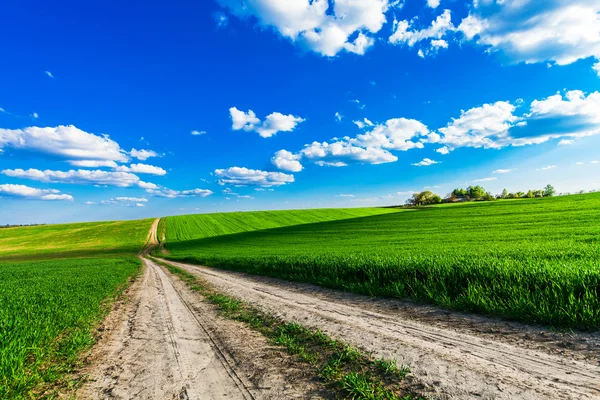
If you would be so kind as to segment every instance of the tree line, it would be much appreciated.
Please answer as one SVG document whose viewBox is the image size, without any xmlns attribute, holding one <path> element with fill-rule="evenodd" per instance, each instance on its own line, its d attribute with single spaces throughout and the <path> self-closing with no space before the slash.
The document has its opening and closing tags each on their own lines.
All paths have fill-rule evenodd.
<svg viewBox="0 0 600 400">
<path fill-rule="evenodd" d="M 428 190 L 418 193 L 413 194 L 411 198 L 406 201 L 406 205 L 411 206 L 420 206 L 444 203 L 449 203 L 475 201 L 493 201 L 499 199 L 514 199 L 525 198 L 548 197 L 552 197 L 556 195 L 556 189 L 549 184 L 541 190 L 530 190 L 527 192 L 519 192 L 511 193 L 505 188 L 500 195 L 494 195 L 481 186 L 470 186 L 465 189 L 461 188 L 454 189 L 451 193 L 447 194 L 444 198 Z"/>
</svg>

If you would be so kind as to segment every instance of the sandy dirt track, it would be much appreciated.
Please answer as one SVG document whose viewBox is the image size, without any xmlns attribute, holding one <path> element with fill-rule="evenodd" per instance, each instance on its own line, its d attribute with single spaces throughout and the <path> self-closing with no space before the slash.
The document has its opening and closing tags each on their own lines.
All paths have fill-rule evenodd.
<svg viewBox="0 0 600 400">
<path fill-rule="evenodd" d="M 179 263 L 171 263 L 203 278 L 221 291 L 242 299 L 273 315 L 311 327 L 320 328 L 334 337 L 342 339 L 376 355 L 395 358 L 410 365 L 416 378 L 424 384 L 424 392 L 437 398 L 470 399 L 600 399 L 600 338 L 597 334 L 583 335 L 567 338 L 527 327 L 510 327 L 516 325 L 481 317 L 465 315 L 459 318 L 445 311 L 432 312 L 433 307 L 423 307 L 424 312 L 419 315 L 419 306 L 407 306 L 405 302 L 356 296 L 302 284 Z"/>
<path fill-rule="evenodd" d="M 290 356 L 283 354 L 259 334 L 248 330 L 239 323 L 218 317 L 213 306 L 202 301 L 198 294 L 192 292 L 179 280 L 151 261 L 144 259 L 144 274 L 129 288 L 128 301 L 110 314 L 105 323 L 106 333 L 90 355 L 91 366 L 81 374 L 88 375 L 89 382 L 77 393 L 77 398 L 102 399 L 280 399 L 321 398 L 322 387 L 302 370 Z"/>
</svg>

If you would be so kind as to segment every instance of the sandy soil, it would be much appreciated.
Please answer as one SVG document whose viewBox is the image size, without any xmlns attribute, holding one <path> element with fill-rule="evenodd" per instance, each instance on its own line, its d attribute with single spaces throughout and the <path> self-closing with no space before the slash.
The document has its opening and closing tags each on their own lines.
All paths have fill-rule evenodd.
<svg viewBox="0 0 600 400">
<path fill-rule="evenodd" d="M 600 336 L 596 334 L 558 334 L 544 329 L 477 316 L 446 311 L 389 299 L 374 299 L 324 289 L 313 286 L 178 263 L 172 263 L 201 277 L 222 291 L 242 299 L 273 315 L 311 327 L 320 328 L 334 337 L 342 339 L 378 356 L 393 357 L 401 363 L 409 364 L 416 379 L 423 384 L 422 391 L 434 397 L 448 399 L 583 399 L 600 398 Z"/>
<path fill-rule="evenodd" d="M 128 290 L 125 303 L 120 303 L 103 324 L 102 337 L 90 356 L 91 367 L 81 373 L 88 375 L 89 381 L 77 394 L 77 398 L 106 399 L 271 399 L 320 398 L 323 389 L 318 382 L 312 380 L 293 359 L 272 346 L 259 334 L 250 331 L 237 322 L 226 320 L 217 316 L 214 307 L 202 301 L 199 295 L 191 291 L 181 282 L 150 260 L 144 260 L 144 274 Z"/>
</svg>

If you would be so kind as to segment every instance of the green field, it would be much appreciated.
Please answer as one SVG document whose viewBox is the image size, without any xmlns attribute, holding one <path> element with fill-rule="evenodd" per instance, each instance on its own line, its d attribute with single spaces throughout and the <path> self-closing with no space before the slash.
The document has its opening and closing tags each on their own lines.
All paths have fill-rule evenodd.
<svg viewBox="0 0 600 400">
<path fill-rule="evenodd" d="M 207 224 L 191 223 L 210 216 L 179 216 L 175 225 L 170 217 L 166 219 L 167 258 L 308 282 L 356 292 L 404 298 L 409 297 L 456 309 L 481 312 L 529 322 L 576 328 L 600 329 L 600 193 L 555 198 L 475 203 L 429 207 L 418 210 L 254 231 L 255 221 L 247 229 L 237 224 L 233 230 L 227 224 L 221 231 L 250 231 L 241 233 L 216 236 L 218 221 Z"/>
<path fill-rule="evenodd" d="M 223 235 L 259 230 L 278 228 L 288 226 L 338 220 L 392 213 L 398 213 L 396 209 L 368 208 L 356 208 L 354 209 L 324 209 L 300 210 L 242 212 L 202 214 L 168 217 L 161 220 L 169 233 L 167 240 L 177 242 Z"/>
<path fill-rule="evenodd" d="M 9 228 L 0 228 L 0 260 L 10 258 L 25 258 L 34 256 L 49 257 L 88 255 L 91 250 L 97 253 L 118 253 L 135 254 L 145 241 L 153 219 L 138 221 L 118 221 L 36 226 Z"/>
<path fill-rule="evenodd" d="M 78 362 L 80 354 L 94 342 L 94 329 L 110 307 L 107 301 L 115 296 L 140 269 L 140 261 L 135 256 L 145 242 L 152 220 L 58 225 L 0 229 L 0 399 L 36 398 L 43 394 L 52 398 L 55 389 L 65 385 L 65 378 Z"/>
</svg>

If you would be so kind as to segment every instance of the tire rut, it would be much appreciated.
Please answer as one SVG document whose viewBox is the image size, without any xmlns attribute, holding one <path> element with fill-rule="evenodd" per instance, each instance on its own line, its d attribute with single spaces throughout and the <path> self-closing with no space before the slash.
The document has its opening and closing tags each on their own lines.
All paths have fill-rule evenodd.
<svg viewBox="0 0 600 400">
<path fill-rule="evenodd" d="M 378 356 L 394 357 L 400 362 L 409 363 L 417 379 L 424 383 L 427 391 L 440 398 L 531 399 L 589 399 L 600 398 L 600 364 L 592 359 L 583 360 L 561 356 L 527 346 L 523 343 L 508 343 L 489 336 L 483 337 L 450 327 L 443 328 L 408 318 L 403 314 L 390 309 L 384 310 L 368 306 L 364 303 L 340 300 L 339 296 L 328 297 L 324 289 L 315 289 L 312 285 L 292 284 L 278 280 L 213 269 L 180 263 L 170 262 L 175 265 L 201 277 L 221 291 L 242 299 L 270 313 L 281 317 L 286 320 L 321 329 L 333 336 L 354 344 Z"/>
</svg>

